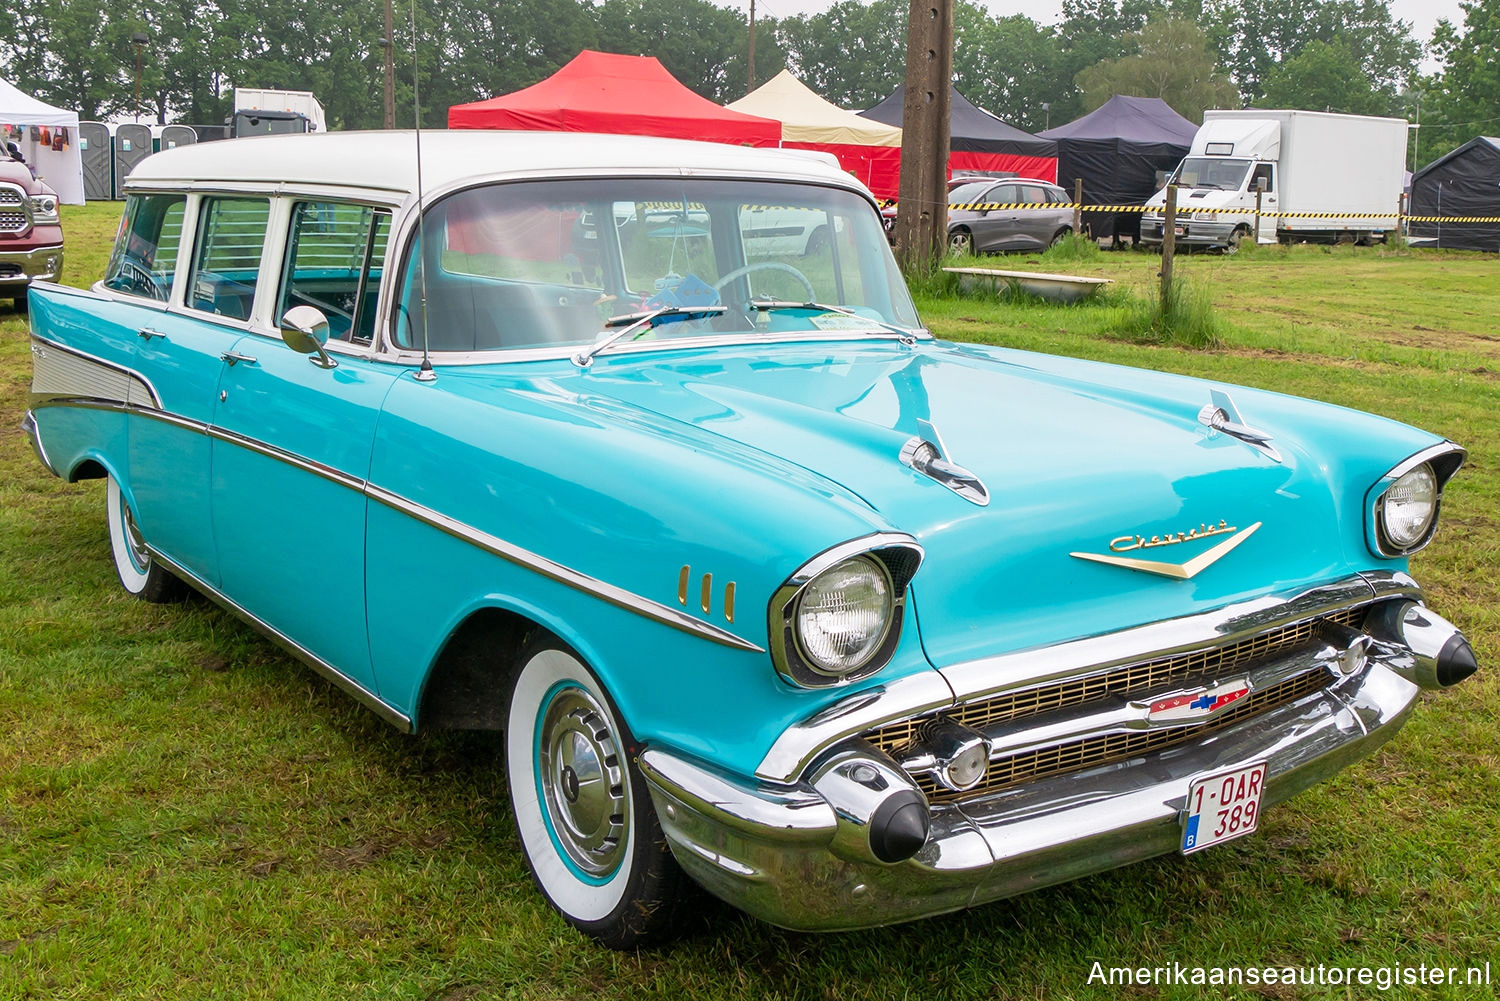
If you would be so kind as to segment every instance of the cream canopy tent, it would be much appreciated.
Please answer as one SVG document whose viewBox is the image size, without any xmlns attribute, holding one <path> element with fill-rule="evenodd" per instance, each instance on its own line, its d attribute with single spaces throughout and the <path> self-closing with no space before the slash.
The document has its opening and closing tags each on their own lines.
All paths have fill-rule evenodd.
<svg viewBox="0 0 1500 1001">
<path fill-rule="evenodd" d="M 79 146 L 79 119 L 77 113 L 53 107 L 21 91 L 5 80 L 0 80 L 0 124 L 23 127 L 24 134 L 16 143 L 43 181 L 57 193 L 61 201 L 68 204 L 84 204 L 83 173 Z M 40 138 L 40 131 L 47 128 L 52 143 L 44 144 Z M 59 129 L 66 130 L 60 139 L 56 134 Z"/>
<path fill-rule="evenodd" d="M 788 71 L 784 70 L 763 85 L 727 107 L 732 110 L 781 122 L 781 143 L 783 147 L 819 150 L 835 154 L 842 166 L 867 185 L 879 197 L 894 197 L 899 183 L 899 162 L 902 137 L 900 129 L 839 108 L 816 94 Z"/>
<path fill-rule="evenodd" d="M 901 129 L 875 122 L 839 108 L 817 94 L 784 68 L 778 75 L 743 98 L 728 105 L 733 110 L 781 121 L 783 142 L 816 143 L 900 147 Z"/>
</svg>

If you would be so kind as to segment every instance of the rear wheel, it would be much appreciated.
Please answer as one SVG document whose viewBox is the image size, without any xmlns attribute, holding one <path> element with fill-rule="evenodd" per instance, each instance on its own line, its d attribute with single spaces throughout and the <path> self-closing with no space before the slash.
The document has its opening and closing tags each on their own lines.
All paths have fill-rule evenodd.
<svg viewBox="0 0 1500 1001">
<path fill-rule="evenodd" d="M 1070 235 L 1072 231 L 1070 227 L 1063 227 L 1054 234 L 1049 243 L 1049 247 L 1054 247 L 1060 245 Z"/>
<path fill-rule="evenodd" d="M 166 603 L 179 600 L 187 594 L 185 585 L 155 560 L 141 535 L 133 512 L 116 479 L 110 475 L 107 487 L 107 511 L 111 548 L 117 574 L 125 591 L 147 602 Z"/>
<path fill-rule="evenodd" d="M 605 690 L 574 653 L 553 640 L 536 644 L 523 657 L 511 692 L 506 737 L 506 762 L 511 802 L 523 850 L 536 883 L 549 902 L 575 927 L 609 947 L 626 950 L 666 936 L 678 929 L 689 885 L 670 852 L 634 758 L 631 743 Z"/>
<path fill-rule="evenodd" d="M 27 293 L 24 289 L 21 293 L 12 297 L 13 308 L 16 313 L 27 313 L 29 305 Z"/>
<path fill-rule="evenodd" d="M 972 235 L 967 229 L 959 228 L 950 232 L 948 240 L 949 252 L 955 256 L 971 256 L 975 253 Z"/>
</svg>

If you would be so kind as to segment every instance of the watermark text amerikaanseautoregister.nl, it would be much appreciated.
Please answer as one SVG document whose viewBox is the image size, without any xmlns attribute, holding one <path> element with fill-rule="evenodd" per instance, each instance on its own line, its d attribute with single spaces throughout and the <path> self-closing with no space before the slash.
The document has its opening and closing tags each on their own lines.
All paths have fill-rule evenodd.
<svg viewBox="0 0 1500 1001">
<path fill-rule="evenodd" d="M 1088 983 L 1121 986 L 1170 986 L 1174 985 L 1231 986 L 1286 985 L 1322 986 L 1365 986 L 1383 990 L 1401 987 L 1450 985 L 1476 987 L 1494 984 L 1490 961 L 1478 966 L 1453 966 L 1393 964 L 1378 966 L 1285 966 L 1263 965 L 1239 966 L 1206 966 L 1177 963 L 1161 966 L 1133 967 L 1107 967 L 1096 961 L 1089 972 Z"/>
</svg>

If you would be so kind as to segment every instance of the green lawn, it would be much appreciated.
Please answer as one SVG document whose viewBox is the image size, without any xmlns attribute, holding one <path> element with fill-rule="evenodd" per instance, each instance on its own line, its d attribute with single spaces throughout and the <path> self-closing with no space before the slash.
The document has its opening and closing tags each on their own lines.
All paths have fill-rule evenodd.
<svg viewBox="0 0 1500 1001">
<path fill-rule="evenodd" d="M 1437 609 L 1469 632 L 1482 673 L 1453 691 L 1425 696 L 1408 728 L 1375 757 L 1267 815 L 1258 835 L 1188 858 L 1165 858 L 949 917 L 859 934 L 812 936 L 781 932 L 720 907 L 707 907 L 701 927 L 670 949 L 621 956 L 589 945 L 553 914 L 532 888 L 511 825 L 493 736 L 402 737 L 208 602 L 158 607 L 126 599 L 113 577 L 99 481 L 68 486 L 43 473 L 18 429 L 30 374 L 25 318 L 0 305 L 0 998 L 553 999 L 653 998 L 964 999 L 1156 996 L 1088 982 L 1093 963 L 1388 966 L 1500 964 L 1500 393 L 1500 258 L 1351 248 L 1260 249 L 1234 257 L 1179 257 L 1178 269 L 1208 288 L 1226 326 L 1226 348 L 1200 353 L 1110 340 L 1122 295 L 1102 306 L 1063 308 L 928 296 L 918 306 L 937 333 L 1236 381 L 1348 404 L 1421 425 L 1469 446 L 1471 460 L 1445 497 L 1445 529 L 1413 565 Z M 102 273 L 119 206 L 67 209 L 68 281 L 85 286 Z M 1149 293 L 1158 258 L 1116 253 L 1073 268 Z M 1247 988 L 1246 998 L 1364 998 L 1375 988 Z M 1472 998 L 1472 988 L 1395 989 L 1379 997 Z M 1215 997 L 1238 992 L 1173 987 L 1164 997 Z M 1061 270 L 1034 259 L 1008 258 L 991 266 Z"/>
</svg>

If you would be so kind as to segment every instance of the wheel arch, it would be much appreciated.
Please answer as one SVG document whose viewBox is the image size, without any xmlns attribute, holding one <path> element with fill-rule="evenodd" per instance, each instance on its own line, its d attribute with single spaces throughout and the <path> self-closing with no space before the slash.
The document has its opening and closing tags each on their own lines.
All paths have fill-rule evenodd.
<svg viewBox="0 0 1500 1001">
<path fill-rule="evenodd" d="M 104 464 L 103 460 L 92 455 L 85 455 L 75 462 L 68 471 L 65 477 L 66 482 L 73 483 L 88 479 L 103 479 L 113 475 L 117 481 L 122 483 L 122 488 L 126 485 L 115 472 Z"/>
<path fill-rule="evenodd" d="M 601 667 L 599 651 L 565 622 L 538 608 L 516 601 L 490 597 L 477 603 L 456 618 L 434 656 L 417 695 L 412 730 L 501 730 L 505 725 L 512 678 L 520 666 L 519 657 L 541 635 L 550 636 L 569 649 L 609 688 L 610 680 Z"/>
</svg>

